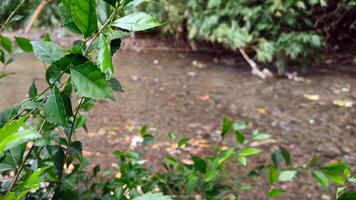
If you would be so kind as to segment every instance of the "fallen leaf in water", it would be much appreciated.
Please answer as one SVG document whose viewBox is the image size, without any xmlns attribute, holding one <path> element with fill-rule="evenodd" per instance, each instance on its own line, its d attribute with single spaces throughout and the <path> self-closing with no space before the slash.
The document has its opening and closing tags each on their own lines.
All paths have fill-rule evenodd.
<svg viewBox="0 0 356 200">
<path fill-rule="evenodd" d="M 333 104 L 341 107 L 352 107 L 355 102 L 348 100 L 333 100 Z"/>
<path fill-rule="evenodd" d="M 304 93 L 304 97 L 309 100 L 314 101 L 316 101 L 320 99 L 320 96 L 319 95 L 305 94 Z"/>
<path fill-rule="evenodd" d="M 202 101 L 206 101 L 210 100 L 210 96 L 208 95 L 202 95 L 204 96 L 199 96 L 198 99 Z"/>
<path fill-rule="evenodd" d="M 258 112 L 261 114 L 267 114 L 267 110 L 265 108 L 261 107 L 262 108 L 258 108 Z"/>
</svg>

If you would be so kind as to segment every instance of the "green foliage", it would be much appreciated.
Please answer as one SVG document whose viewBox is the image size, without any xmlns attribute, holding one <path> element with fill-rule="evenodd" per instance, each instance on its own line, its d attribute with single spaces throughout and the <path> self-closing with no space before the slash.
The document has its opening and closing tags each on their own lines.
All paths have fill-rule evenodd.
<svg viewBox="0 0 356 200">
<path fill-rule="evenodd" d="M 154 171 L 145 167 L 140 159 L 141 153 L 130 151 L 117 151 L 113 153 L 118 160 L 118 168 L 100 172 L 100 166 L 94 167 L 92 173 L 88 173 L 89 158 L 83 157 L 83 149 L 80 141 L 76 141 L 74 136 L 79 128 L 86 128 L 86 117 L 97 101 L 103 99 L 114 100 L 113 91 L 123 91 L 120 82 L 112 76 L 113 70 L 112 55 L 119 47 L 121 43 L 120 39 L 128 35 L 130 31 L 143 31 L 160 25 L 156 19 L 148 14 L 136 10 L 136 6 L 141 5 L 142 0 L 107 1 L 96 4 L 94 0 L 79 1 L 75 0 L 63 0 L 60 4 L 64 26 L 76 33 L 81 32 L 84 39 L 74 42 L 72 47 L 64 48 L 52 41 L 49 35 L 44 36 L 43 41 L 30 41 L 25 38 L 14 38 L 24 52 L 33 52 L 38 59 L 49 65 L 46 71 L 47 88 L 39 93 L 34 82 L 29 87 L 29 97 L 20 103 L 0 113 L 0 169 L 1 177 L 11 177 L 0 181 L 0 199 L 5 200 L 38 199 L 103 199 L 107 200 L 122 199 L 148 200 L 153 199 L 193 199 L 197 197 L 204 199 L 236 199 L 245 191 L 253 188 L 252 182 L 257 179 L 269 187 L 268 197 L 277 197 L 287 191 L 278 188 L 280 182 L 296 180 L 302 172 L 307 172 L 325 188 L 332 183 L 338 185 L 337 194 L 339 199 L 349 199 L 354 197 L 354 193 L 347 191 L 348 182 L 356 182 L 347 164 L 339 162 L 321 165 L 314 160 L 300 165 L 293 165 L 291 155 L 281 146 L 271 154 L 271 161 L 259 166 L 243 177 L 254 177 L 246 182 L 234 171 L 229 166 L 245 167 L 251 157 L 262 154 L 262 149 L 254 147 L 251 143 L 271 138 L 269 134 L 254 130 L 250 134 L 246 134 L 246 123 L 225 118 L 221 131 L 221 141 L 213 147 L 211 154 L 202 156 L 190 154 L 191 162 L 185 162 L 181 157 L 183 150 L 190 145 L 191 138 L 177 138 L 176 134 L 169 132 L 169 140 L 176 149 L 175 157 L 169 156 L 164 159 L 164 171 Z M 1 35 L 1 60 L 5 66 L 10 62 L 13 51 L 11 39 Z M 152 142 L 153 138 L 148 127 L 144 126 L 139 132 L 145 143 Z M 251 32 L 242 29 L 236 32 L 227 33 L 230 37 L 245 36 Z M 209 1 L 207 9 L 223 5 L 223 1 Z M 234 45 L 240 46 L 250 43 L 251 37 L 238 40 Z M 231 144 L 226 148 L 223 142 L 231 137 L 236 137 L 236 144 Z M 315 39 L 300 38 L 299 41 L 317 43 Z M 193 5 L 190 1 L 189 6 L 198 8 L 203 5 Z M 225 35 L 225 30 L 218 34 Z M 294 52 L 289 55 L 299 54 Z"/>
<path fill-rule="evenodd" d="M 318 8 L 324 5 L 325 1 L 302 1 L 296 0 L 280 1 L 268 0 L 264 1 L 252 0 L 189 0 L 185 2 L 179 1 L 161 0 L 159 1 L 165 5 L 166 11 L 161 17 L 167 19 L 167 24 L 162 28 L 166 32 L 171 33 L 186 34 L 183 30 L 187 30 L 187 35 L 189 39 L 220 44 L 232 50 L 245 49 L 253 51 L 256 59 L 263 63 L 272 63 L 281 73 L 290 59 L 295 61 L 304 67 L 308 67 L 318 59 L 318 55 L 324 44 L 323 37 L 314 27 L 313 11 Z"/>
</svg>

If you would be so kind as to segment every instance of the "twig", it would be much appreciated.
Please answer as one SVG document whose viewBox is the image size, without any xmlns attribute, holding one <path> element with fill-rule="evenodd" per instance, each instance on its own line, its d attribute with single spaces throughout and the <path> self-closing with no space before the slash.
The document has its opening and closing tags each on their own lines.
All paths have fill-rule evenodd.
<svg viewBox="0 0 356 200">
<path fill-rule="evenodd" d="M 26 162 L 31 154 L 32 150 L 33 150 L 35 145 L 33 143 L 29 150 L 23 161 L 20 166 L 10 187 L 9 192 L 11 192 L 15 185 L 18 179 L 20 174 L 24 167 L 26 163 Z M 46 123 L 46 120 L 44 120 L 41 125 L 39 131 L 40 135 L 41 134 L 44 128 L 44 124 Z"/>
<path fill-rule="evenodd" d="M 35 21 L 40 15 L 42 11 L 45 7 L 48 2 L 46 1 L 48 0 L 42 0 L 40 4 L 37 7 L 33 15 L 32 15 L 31 19 L 26 27 L 25 32 L 26 34 L 30 32 L 32 26 Z"/>
<path fill-rule="evenodd" d="M 18 5 L 12 12 L 6 20 L 2 25 L 0 28 L 0 33 L 2 32 L 5 27 L 9 22 L 20 7 L 24 4 L 26 0 L 22 0 Z"/>
<path fill-rule="evenodd" d="M 259 69 L 256 63 L 256 62 L 249 58 L 249 57 L 245 51 L 244 49 L 240 48 L 239 50 L 244 59 L 246 60 L 251 67 L 252 69 L 252 74 L 253 74 L 264 80 L 271 77 L 271 75 L 267 73 L 265 73 Z"/>
<path fill-rule="evenodd" d="M 75 124 L 77 117 L 79 113 L 79 111 L 83 102 L 85 98 L 83 97 L 82 97 L 78 106 L 72 122 L 70 132 L 68 138 L 68 145 L 64 156 L 64 160 L 63 165 L 60 171 L 59 172 L 58 177 L 59 175 L 58 185 L 56 191 L 54 195 L 54 199 L 59 199 L 60 192 L 61 188 L 63 173 L 64 169 L 63 171 L 64 166 L 67 161 L 69 151 L 71 143 L 71 138 L 75 128 Z"/>
</svg>

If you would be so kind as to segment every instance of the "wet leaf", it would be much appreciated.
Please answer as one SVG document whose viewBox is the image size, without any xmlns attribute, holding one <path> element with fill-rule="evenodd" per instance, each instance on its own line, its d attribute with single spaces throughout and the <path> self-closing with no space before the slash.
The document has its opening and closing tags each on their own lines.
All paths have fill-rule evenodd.
<svg viewBox="0 0 356 200">
<path fill-rule="evenodd" d="M 227 118 L 224 118 L 223 122 L 223 126 L 221 132 L 221 137 L 224 138 L 228 132 L 232 129 L 233 125 L 233 121 Z"/>
<path fill-rule="evenodd" d="M 312 177 L 325 188 L 328 188 L 329 186 L 329 181 L 325 174 L 321 171 L 312 171 Z"/>
<path fill-rule="evenodd" d="M 244 166 L 247 166 L 247 161 L 246 157 L 242 156 L 238 155 L 240 156 L 237 156 L 237 160 Z"/>
<path fill-rule="evenodd" d="M 36 97 L 37 95 L 37 89 L 34 81 L 33 81 L 30 87 L 29 92 L 29 97 L 32 98 Z"/>
<path fill-rule="evenodd" d="M 38 58 L 46 63 L 50 64 L 64 57 L 64 53 L 62 48 L 57 44 L 52 42 L 36 41 L 32 41 L 31 43 L 33 47 L 33 50 L 35 54 Z"/>
<path fill-rule="evenodd" d="M 181 139 L 178 143 L 178 148 L 182 147 L 183 146 L 187 145 L 190 139 L 191 138 L 185 138 Z"/>
<path fill-rule="evenodd" d="M 33 48 L 30 40 L 26 38 L 22 37 L 15 37 L 16 42 L 22 51 L 27 52 L 33 52 Z"/>
<path fill-rule="evenodd" d="M 285 191 L 281 189 L 273 189 L 269 191 L 268 196 L 270 198 L 275 198 L 281 196 L 283 194 L 284 194 Z"/>
<path fill-rule="evenodd" d="M 84 36 L 84 37 L 88 37 L 89 36 L 93 33 L 97 31 L 97 24 L 96 5 L 95 0 L 74 0 L 76 1 L 72 1 L 71 8 L 71 13 L 73 20 L 76 25 L 80 30 Z"/>
<path fill-rule="evenodd" d="M 202 159 L 197 156 L 191 155 L 191 157 L 194 163 L 195 168 L 202 173 L 206 173 L 207 171 L 207 163 Z"/>
<path fill-rule="evenodd" d="M 104 74 L 100 71 L 100 69 L 93 64 L 88 62 L 70 69 L 71 74 L 72 78 L 72 82 L 79 96 L 91 98 L 96 99 L 114 99 L 113 96 L 112 90 L 109 83 L 107 81 Z"/>
<path fill-rule="evenodd" d="M 282 171 L 279 175 L 279 176 L 278 180 L 281 181 L 289 181 L 293 180 L 296 176 L 297 175 L 297 171 L 293 170 L 285 170 L 287 171 Z"/>
<path fill-rule="evenodd" d="M 9 52 L 10 54 L 12 51 L 12 44 L 10 39 L 5 36 L 1 35 L 0 36 L 0 40 L 1 44 L 5 50 Z"/>
<path fill-rule="evenodd" d="M 309 100 L 314 101 L 316 101 L 320 99 L 320 96 L 318 95 L 308 94 L 304 94 L 304 97 Z"/>
<path fill-rule="evenodd" d="M 112 25 L 119 28 L 130 31 L 134 31 L 134 32 L 138 31 L 142 31 L 153 28 L 159 26 L 160 26 L 160 24 L 157 19 L 151 16 L 146 13 L 142 12 L 137 12 L 139 13 L 133 13 L 129 15 L 125 16 L 114 21 Z"/>
<path fill-rule="evenodd" d="M 97 58 L 98 65 L 102 72 L 106 74 L 106 78 L 109 80 L 111 77 L 113 73 L 113 67 L 111 54 L 110 45 L 107 36 L 103 35 L 105 34 L 100 34 L 99 39 L 98 49 Z"/>
<path fill-rule="evenodd" d="M 51 92 L 49 96 L 45 105 L 44 113 L 48 121 L 51 123 L 65 127 L 69 127 L 69 124 L 67 120 L 67 116 L 65 110 L 65 106 L 63 100 L 57 87 L 54 87 Z"/>
<path fill-rule="evenodd" d="M 34 140 L 40 137 L 41 137 L 39 133 L 37 131 L 29 129 L 20 130 L 20 127 L 24 125 L 26 118 L 20 118 L 20 119 L 12 121 L 6 124 L 5 125 L 1 130 L 0 128 L 0 154 L 4 153 L 2 152 L 6 150 L 7 150 L 31 140 Z"/>
<path fill-rule="evenodd" d="M 246 157 L 258 154 L 262 151 L 261 149 L 253 148 L 246 148 L 242 150 L 238 153 L 239 156 Z"/>
<path fill-rule="evenodd" d="M 332 100 L 333 104 L 341 107 L 351 107 L 353 106 L 355 102 L 354 101 L 346 100 L 333 100 L 333 102 Z"/>
</svg>

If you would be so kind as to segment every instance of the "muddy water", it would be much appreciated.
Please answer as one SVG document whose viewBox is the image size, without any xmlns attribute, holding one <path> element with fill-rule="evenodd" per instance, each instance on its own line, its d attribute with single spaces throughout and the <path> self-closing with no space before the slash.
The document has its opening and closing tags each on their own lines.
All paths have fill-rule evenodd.
<svg viewBox="0 0 356 200">
<path fill-rule="evenodd" d="M 88 123 L 89 133 L 79 135 L 84 141 L 84 149 L 88 155 L 94 155 L 96 162 L 109 167 L 113 161 L 111 154 L 112 150 L 136 146 L 132 142 L 135 128 L 146 124 L 150 126 L 153 133 L 161 145 L 155 146 L 147 153 L 145 158 L 149 164 L 158 165 L 168 146 L 165 142 L 166 133 L 171 130 L 175 131 L 180 137 L 190 137 L 207 140 L 214 143 L 218 137 L 218 132 L 223 117 L 227 116 L 237 120 L 244 120 L 250 122 L 250 127 L 258 128 L 273 135 L 274 139 L 268 146 L 260 145 L 269 153 L 274 146 L 281 145 L 291 150 L 295 163 L 299 164 L 310 159 L 312 155 L 319 155 L 322 161 L 331 160 L 342 160 L 356 165 L 356 104 L 351 107 L 338 106 L 331 103 L 335 100 L 350 101 L 356 101 L 356 80 L 354 74 L 327 70 L 304 77 L 304 81 L 298 82 L 285 79 L 276 79 L 268 81 L 262 81 L 251 75 L 248 67 L 244 62 L 234 61 L 228 57 L 210 54 L 167 52 L 141 52 L 125 51 L 114 58 L 116 69 L 115 75 L 121 82 L 125 91 L 116 95 L 116 102 L 99 101 L 96 107 L 90 115 Z M 44 88 L 44 68 L 42 64 L 34 59 L 32 55 L 25 54 L 20 56 L 15 63 L 8 67 L 8 71 L 16 73 L 0 81 L 0 109 L 20 101 L 26 96 L 29 84 L 35 79 L 38 86 Z M 331 196 L 330 191 L 314 192 L 321 189 L 304 179 L 295 184 L 287 184 L 282 187 L 295 192 L 285 195 L 284 199 L 321 199 L 322 194 Z M 247 196 L 259 199 L 265 199 L 263 193 L 252 193 Z M 307 99 L 303 95 L 318 95 L 319 99 L 315 101 Z M 352 64 L 343 64 L 345 68 L 353 68 Z"/>
</svg>

